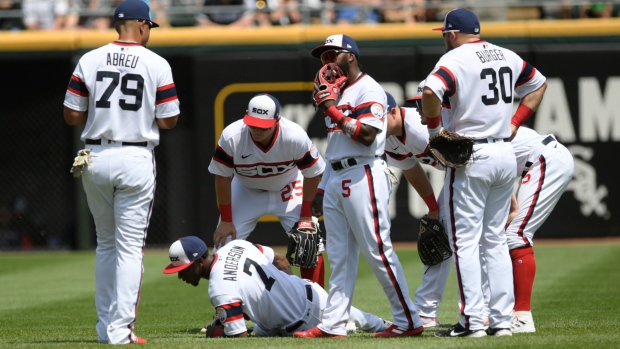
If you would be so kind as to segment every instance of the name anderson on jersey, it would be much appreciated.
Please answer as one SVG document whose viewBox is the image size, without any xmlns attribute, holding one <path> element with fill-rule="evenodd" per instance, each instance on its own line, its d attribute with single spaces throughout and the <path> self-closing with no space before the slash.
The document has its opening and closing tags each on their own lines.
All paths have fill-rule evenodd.
<svg viewBox="0 0 620 349">
<path fill-rule="evenodd" d="M 245 250 L 245 248 L 238 246 L 234 246 L 228 253 L 226 259 L 225 257 L 223 275 L 224 275 L 223 280 L 236 282 L 237 280 L 236 278 L 237 274 L 239 261 L 241 258 Z"/>
<path fill-rule="evenodd" d="M 137 64 L 140 57 L 132 55 L 127 55 L 123 53 L 107 53 L 107 59 L 106 64 L 108 65 L 128 67 L 135 68 Z"/>
</svg>

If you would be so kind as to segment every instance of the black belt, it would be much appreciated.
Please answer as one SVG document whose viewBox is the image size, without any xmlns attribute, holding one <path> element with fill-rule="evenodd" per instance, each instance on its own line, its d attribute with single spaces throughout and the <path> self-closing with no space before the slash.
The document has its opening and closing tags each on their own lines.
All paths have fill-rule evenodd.
<svg viewBox="0 0 620 349">
<path fill-rule="evenodd" d="M 145 141 L 143 142 L 122 142 L 120 143 L 124 146 L 137 146 L 146 147 L 149 143 Z M 102 142 L 101 139 L 86 139 L 84 144 L 91 145 L 101 145 Z"/>
<path fill-rule="evenodd" d="M 496 141 L 501 140 L 505 142 L 510 142 L 510 138 L 501 138 L 503 139 L 497 138 L 490 138 L 493 140 L 490 142 L 488 138 L 482 138 L 480 139 L 476 139 L 474 140 L 474 144 L 488 143 L 493 143 L 498 142 Z"/>
<path fill-rule="evenodd" d="M 331 164 L 332 168 L 334 171 L 338 171 L 343 169 L 345 168 L 342 164 L 342 160 L 340 161 L 332 162 Z M 357 162 L 355 158 L 346 158 L 348 159 L 344 160 L 348 165 L 348 167 L 351 167 L 357 165 Z"/>
<path fill-rule="evenodd" d="M 290 333 L 290 332 L 294 332 L 296 330 L 306 322 L 304 320 L 300 320 L 290 325 L 285 328 L 286 331 Z M 311 285 L 307 285 L 305 286 L 306 292 L 306 296 L 309 301 L 312 302 L 313 298 Z"/>
<path fill-rule="evenodd" d="M 556 140 L 551 134 L 544 139 L 540 142 L 545 146 L 554 141 L 556 141 Z M 525 163 L 525 167 L 528 168 L 532 166 L 534 162 L 528 161 Z M 528 172 L 526 171 L 525 170 L 522 174 L 522 177 Z"/>
</svg>

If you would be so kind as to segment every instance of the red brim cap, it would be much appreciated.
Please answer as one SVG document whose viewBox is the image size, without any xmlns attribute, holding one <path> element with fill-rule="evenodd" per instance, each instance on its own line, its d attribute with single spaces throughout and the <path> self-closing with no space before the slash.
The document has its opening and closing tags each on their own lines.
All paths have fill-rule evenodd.
<svg viewBox="0 0 620 349">
<path fill-rule="evenodd" d="M 406 99 L 406 102 L 412 102 L 417 100 L 421 100 L 422 98 L 422 96 L 417 96 L 410 98 Z"/>
<path fill-rule="evenodd" d="M 431 30 L 439 30 L 444 31 L 445 29 L 445 27 L 437 27 L 439 28 L 434 28 Z"/>
<path fill-rule="evenodd" d="M 163 273 L 166 274 L 173 274 L 183 270 L 189 267 L 193 262 L 192 263 L 188 263 L 183 265 L 177 266 L 173 266 L 175 265 L 171 264 L 164 268 Z"/>
<path fill-rule="evenodd" d="M 247 114 L 246 114 L 243 119 L 245 124 L 249 126 L 260 128 L 270 128 L 274 126 L 277 120 L 275 119 L 263 119 L 254 117 Z"/>
</svg>

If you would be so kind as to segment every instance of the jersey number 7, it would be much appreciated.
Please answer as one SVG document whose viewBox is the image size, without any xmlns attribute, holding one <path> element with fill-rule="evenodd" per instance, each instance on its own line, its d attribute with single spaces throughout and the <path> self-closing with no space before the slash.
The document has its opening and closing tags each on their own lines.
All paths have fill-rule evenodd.
<svg viewBox="0 0 620 349">
<path fill-rule="evenodd" d="M 270 291 L 272 287 L 276 280 L 272 277 L 268 277 L 267 275 L 260 265 L 254 261 L 248 258 L 246 258 L 243 271 L 248 275 L 251 276 L 253 275 L 249 267 L 254 266 L 260 278 L 263 282 L 267 291 Z"/>
</svg>

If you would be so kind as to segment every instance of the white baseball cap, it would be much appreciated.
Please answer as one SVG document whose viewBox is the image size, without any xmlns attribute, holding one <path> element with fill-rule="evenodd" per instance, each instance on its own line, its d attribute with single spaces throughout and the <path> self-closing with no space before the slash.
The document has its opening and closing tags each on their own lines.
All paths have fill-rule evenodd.
<svg viewBox="0 0 620 349">
<path fill-rule="evenodd" d="M 196 260 L 204 255 L 207 251 L 207 246 L 201 239 L 195 236 L 189 236 L 178 239 L 170 246 L 169 253 L 171 264 L 166 267 L 162 272 L 166 274 L 172 274 L 183 270 L 190 266 Z"/>
<path fill-rule="evenodd" d="M 248 108 L 244 117 L 244 123 L 249 126 L 261 128 L 272 128 L 277 121 L 280 114 L 280 103 L 276 98 L 268 94 L 267 93 L 257 95 L 251 99 L 248 105 Z"/>
<path fill-rule="evenodd" d="M 419 101 L 421 101 L 425 84 L 425 80 L 422 80 L 419 84 L 417 89 L 417 93 L 416 96 L 406 99 L 406 102 L 409 103 L 416 103 L 417 108 L 421 107 L 421 103 L 416 102 Z"/>
</svg>

